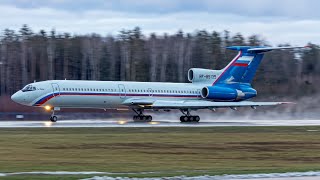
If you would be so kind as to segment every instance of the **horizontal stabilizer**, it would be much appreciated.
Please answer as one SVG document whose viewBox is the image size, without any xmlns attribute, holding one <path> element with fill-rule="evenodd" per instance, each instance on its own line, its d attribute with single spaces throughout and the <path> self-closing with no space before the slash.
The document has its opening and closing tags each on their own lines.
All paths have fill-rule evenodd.
<svg viewBox="0 0 320 180">
<path fill-rule="evenodd" d="M 304 48 L 308 48 L 308 46 L 297 46 L 295 47 L 263 47 L 251 48 L 246 51 L 251 52 L 266 52 L 274 50 L 290 49 Z"/>
</svg>

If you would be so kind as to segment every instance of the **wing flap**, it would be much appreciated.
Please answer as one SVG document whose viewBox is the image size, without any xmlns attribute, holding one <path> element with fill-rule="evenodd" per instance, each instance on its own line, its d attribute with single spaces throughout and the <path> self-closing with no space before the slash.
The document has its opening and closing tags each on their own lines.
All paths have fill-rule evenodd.
<svg viewBox="0 0 320 180">
<path fill-rule="evenodd" d="M 214 108 L 233 107 L 242 107 L 261 106 L 271 106 L 285 104 L 293 104 L 290 102 L 253 102 L 249 101 L 233 102 L 215 102 L 202 100 L 199 100 L 195 101 L 155 101 L 151 106 L 151 107 L 158 108 L 191 108 L 201 109 Z"/>
<path fill-rule="evenodd" d="M 199 109 L 219 108 L 228 107 L 247 107 L 266 106 L 271 106 L 285 104 L 294 104 L 291 102 L 254 102 L 250 101 L 232 102 L 216 102 L 204 100 L 180 101 L 168 101 L 164 100 L 144 99 L 127 99 L 123 104 L 123 105 L 134 106 L 148 106 L 149 108 L 170 109 L 178 109 L 182 108 Z"/>
</svg>

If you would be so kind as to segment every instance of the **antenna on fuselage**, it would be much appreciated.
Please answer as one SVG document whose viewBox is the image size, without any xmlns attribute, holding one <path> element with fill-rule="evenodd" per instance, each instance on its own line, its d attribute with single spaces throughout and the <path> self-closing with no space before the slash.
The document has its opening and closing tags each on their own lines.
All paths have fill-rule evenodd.
<svg viewBox="0 0 320 180">
<path fill-rule="evenodd" d="M 34 80 L 34 83 L 36 83 L 36 80 Z"/>
</svg>

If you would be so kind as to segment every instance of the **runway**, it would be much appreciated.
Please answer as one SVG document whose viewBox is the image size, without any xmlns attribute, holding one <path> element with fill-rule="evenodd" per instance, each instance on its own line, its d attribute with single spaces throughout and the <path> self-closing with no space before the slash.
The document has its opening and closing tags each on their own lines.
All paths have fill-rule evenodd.
<svg viewBox="0 0 320 180">
<path fill-rule="evenodd" d="M 66 127 L 207 127 L 230 126 L 315 126 L 320 125 L 320 120 L 288 120 L 280 119 L 264 120 L 244 119 L 238 120 L 234 119 L 204 120 L 198 123 L 182 123 L 178 120 L 156 120 L 151 122 L 145 123 L 138 123 L 131 120 L 118 118 L 119 119 L 95 120 L 62 120 L 55 123 L 48 121 L 30 121 L 26 120 L 14 121 L 0 121 L 0 128 L 32 128 L 36 127 L 39 128 L 48 127 L 46 128 L 53 127 L 59 128 Z"/>
<path fill-rule="evenodd" d="M 190 177 L 184 176 L 179 176 L 160 178 L 146 178 L 112 177 L 107 175 L 128 174 L 134 175 L 141 174 L 153 174 L 154 172 L 130 173 L 121 173 L 99 172 L 91 171 L 81 172 L 59 171 L 34 171 L 32 172 L 22 172 L 4 173 L 0 173 L 0 177 L 22 175 L 80 175 L 93 175 L 93 177 L 84 179 L 85 180 L 122 180 L 120 179 L 126 180 L 130 179 L 131 180 L 160 180 L 164 179 L 169 180 L 315 180 L 319 179 L 320 173 L 319 171 L 299 172 L 276 173 L 262 174 L 264 173 L 256 174 L 245 174 L 227 175 L 229 174 L 211 176 L 207 175 Z"/>
</svg>

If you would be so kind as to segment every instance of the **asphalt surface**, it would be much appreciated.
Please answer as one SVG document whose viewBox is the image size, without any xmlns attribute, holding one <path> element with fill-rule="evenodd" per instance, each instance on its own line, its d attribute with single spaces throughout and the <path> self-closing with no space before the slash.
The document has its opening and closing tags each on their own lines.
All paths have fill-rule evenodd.
<svg viewBox="0 0 320 180">
<path fill-rule="evenodd" d="M 228 126 L 311 126 L 320 125 L 320 120 L 298 120 L 276 119 L 266 120 L 256 119 L 242 119 L 238 120 L 234 119 L 228 120 L 229 119 L 209 120 L 203 120 L 198 123 L 182 123 L 178 120 L 156 120 L 148 123 L 134 122 L 132 120 L 117 118 L 118 119 L 98 120 L 63 120 L 53 123 L 49 121 L 32 121 L 27 120 L 11 121 L 0 121 L 0 128 L 6 128 L 41 127 L 205 127 Z"/>
</svg>

